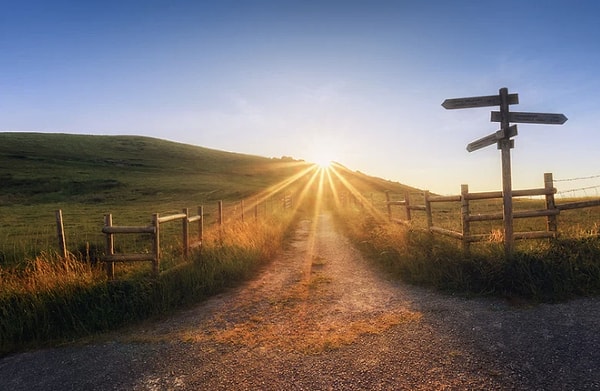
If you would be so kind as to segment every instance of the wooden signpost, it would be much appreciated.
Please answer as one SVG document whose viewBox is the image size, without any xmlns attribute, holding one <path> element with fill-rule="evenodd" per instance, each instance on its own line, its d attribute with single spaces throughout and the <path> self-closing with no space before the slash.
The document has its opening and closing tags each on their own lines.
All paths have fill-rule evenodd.
<svg viewBox="0 0 600 391">
<path fill-rule="evenodd" d="M 492 134 L 472 142 L 467 145 L 467 151 L 470 152 L 480 149 L 493 144 L 497 144 L 501 140 L 505 138 L 509 138 L 517 135 L 517 125 L 513 125 L 508 128 L 508 133 L 503 129 L 501 129 Z"/>
<path fill-rule="evenodd" d="M 513 112 L 509 113 L 509 122 L 525 123 L 542 124 L 553 124 L 562 125 L 567 121 L 567 117 L 563 114 L 543 113 L 514 112 Z M 501 122 L 501 113 L 496 111 L 491 111 L 491 122 Z"/>
<path fill-rule="evenodd" d="M 516 125 L 510 125 L 511 122 L 522 123 L 547 124 L 564 124 L 568 118 L 563 114 L 543 113 L 509 112 L 509 105 L 519 103 L 518 94 L 509 94 L 507 88 L 501 88 L 498 95 L 448 99 L 441 104 L 446 109 L 457 109 L 494 106 L 499 106 L 500 111 L 491 111 L 491 122 L 501 122 L 501 128 L 496 132 L 468 144 L 466 149 L 471 152 L 496 143 L 501 152 L 502 166 L 503 208 L 505 254 L 507 258 L 511 256 L 514 248 L 512 194 L 512 185 L 510 149 L 514 147 L 514 142 L 512 138 L 518 134 Z"/>
<path fill-rule="evenodd" d="M 462 98 L 446 99 L 441 105 L 446 109 L 456 109 L 471 108 L 493 106 L 499 106 L 501 102 L 500 99 L 500 95 L 493 95 L 489 96 L 482 96 L 476 97 Z M 509 94 L 507 97 L 509 104 L 518 104 L 518 94 Z"/>
</svg>

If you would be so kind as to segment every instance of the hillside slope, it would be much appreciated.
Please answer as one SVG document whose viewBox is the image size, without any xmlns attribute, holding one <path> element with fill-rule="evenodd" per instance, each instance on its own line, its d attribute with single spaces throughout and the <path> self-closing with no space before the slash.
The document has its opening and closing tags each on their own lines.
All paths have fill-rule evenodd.
<svg viewBox="0 0 600 391">
<path fill-rule="evenodd" d="M 221 151 L 141 136 L 104 136 L 38 133 L 7 133 L 0 133 L 0 205 L 69 202 L 92 203 L 135 201 L 158 201 L 195 200 L 206 201 L 220 199 L 240 199 L 259 192 L 309 167 L 309 163 L 287 159 L 275 159 Z M 343 175 L 355 186 L 366 191 L 403 190 L 405 186 L 369 176 L 342 168 Z"/>
</svg>

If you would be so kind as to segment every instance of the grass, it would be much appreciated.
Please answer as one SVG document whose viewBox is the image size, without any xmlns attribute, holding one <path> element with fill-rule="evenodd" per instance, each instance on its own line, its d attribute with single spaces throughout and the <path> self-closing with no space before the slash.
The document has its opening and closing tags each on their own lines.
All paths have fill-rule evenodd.
<svg viewBox="0 0 600 391">
<path fill-rule="evenodd" d="M 568 225 L 563 221 L 558 226 L 565 227 L 562 239 L 547 240 L 519 241 L 513 258 L 505 259 L 502 244 L 491 235 L 490 241 L 472 245 L 471 255 L 467 255 L 463 252 L 459 241 L 437 235 L 432 235 L 416 228 L 416 224 L 412 226 L 401 226 L 352 209 L 339 211 L 337 220 L 351 239 L 377 264 L 397 277 L 408 282 L 433 287 L 443 291 L 468 295 L 493 295 L 514 298 L 524 298 L 538 301 L 553 302 L 580 296 L 600 294 L 600 236 L 597 229 L 579 230 L 573 231 L 572 223 Z"/>
<path fill-rule="evenodd" d="M 18 273 L 0 273 L 0 311 L 0 355 L 21 349 L 42 346 L 60 341 L 120 327 L 126 324 L 169 312 L 176 308 L 191 304 L 249 277 L 277 253 L 292 224 L 293 214 L 288 214 L 258 222 L 232 224 L 220 232 L 214 230 L 208 233 L 201 254 L 197 254 L 193 261 L 179 264 L 161 273 L 158 279 L 138 274 L 113 281 L 107 281 L 103 269 L 73 258 L 62 259 L 54 254 L 45 254 L 33 260 Z"/>
</svg>

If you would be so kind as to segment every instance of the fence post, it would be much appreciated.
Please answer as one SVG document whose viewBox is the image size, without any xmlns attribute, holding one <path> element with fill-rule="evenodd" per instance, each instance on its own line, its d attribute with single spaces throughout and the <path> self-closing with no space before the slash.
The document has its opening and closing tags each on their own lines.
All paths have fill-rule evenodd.
<svg viewBox="0 0 600 391">
<path fill-rule="evenodd" d="M 114 254 L 114 237 L 112 233 L 106 233 L 106 254 L 110 256 Z M 107 262 L 106 265 L 107 276 L 109 280 L 114 279 L 114 262 Z M 112 214 L 108 214 L 104 216 L 104 223 L 105 227 L 111 227 L 113 222 L 112 221 Z"/>
<path fill-rule="evenodd" d="M 388 216 L 389 221 L 392 221 L 392 211 L 390 203 L 390 197 L 389 190 L 387 191 L 385 191 L 386 197 L 386 202 L 387 206 Z"/>
<path fill-rule="evenodd" d="M 241 222 L 244 223 L 244 200 L 242 200 L 240 201 L 241 213 Z"/>
<path fill-rule="evenodd" d="M 255 221 L 258 221 L 258 207 L 259 201 L 257 198 L 254 208 L 254 213 Z"/>
<path fill-rule="evenodd" d="M 410 221 L 411 219 L 410 199 L 410 195 L 409 191 L 406 191 L 405 194 L 405 206 L 407 221 Z"/>
<path fill-rule="evenodd" d="M 218 226 L 219 242 L 222 246 L 223 242 L 223 223 L 224 225 L 223 218 L 223 201 L 219 200 L 221 201 L 218 201 L 218 214 L 217 212 Z"/>
<path fill-rule="evenodd" d="M 60 253 L 63 259 L 67 257 L 67 250 L 65 238 L 64 227 L 63 221 L 62 210 L 58 209 L 55 213 L 56 218 L 58 242 Z"/>
<path fill-rule="evenodd" d="M 153 269 L 153 273 L 157 278 L 159 274 L 160 254 L 160 232 L 159 213 L 153 214 L 153 219 L 152 223 L 155 229 L 153 241 L 153 250 L 154 254 Z"/>
<path fill-rule="evenodd" d="M 223 201 L 219 200 L 221 201 L 218 201 L 218 215 L 217 213 L 218 223 L 221 228 L 223 224 Z"/>
<path fill-rule="evenodd" d="M 190 245 L 189 242 L 189 208 L 183 208 L 183 213 L 185 214 L 185 218 L 182 221 L 182 229 L 183 241 L 184 253 L 184 257 L 188 257 Z"/>
<path fill-rule="evenodd" d="M 468 184 L 461 184 L 461 207 L 462 229 L 462 239 L 463 249 L 466 254 L 470 254 L 470 223 L 469 218 L 470 214 L 469 201 L 468 197 L 469 189 Z"/>
<path fill-rule="evenodd" d="M 546 208 L 549 210 L 556 210 L 555 199 L 554 195 L 553 174 L 551 173 L 544 173 L 544 180 L 546 192 L 545 198 L 546 202 Z M 547 216 L 547 230 L 554 233 L 555 238 L 557 235 L 557 218 L 556 214 L 551 216 Z"/>
<path fill-rule="evenodd" d="M 198 209 L 198 214 L 200 217 L 200 219 L 198 221 L 198 238 L 201 244 L 202 247 L 203 243 L 203 219 L 204 221 L 203 212 L 203 206 L 199 206 Z"/>
<path fill-rule="evenodd" d="M 432 216 L 431 203 L 429 200 L 430 193 L 428 189 L 423 192 L 424 199 L 426 216 L 427 222 L 427 226 L 428 232 L 431 232 L 431 228 L 433 225 L 432 220 Z"/>
</svg>

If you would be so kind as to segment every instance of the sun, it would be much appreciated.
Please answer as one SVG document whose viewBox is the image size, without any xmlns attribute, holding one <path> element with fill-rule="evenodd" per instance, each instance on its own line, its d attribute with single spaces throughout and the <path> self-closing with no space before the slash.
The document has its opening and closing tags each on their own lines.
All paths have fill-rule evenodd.
<svg viewBox="0 0 600 391">
<path fill-rule="evenodd" d="M 312 146 L 308 160 L 318 166 L 319 168 L 326 169 L 330 168 L 332 164 L 335 160 L 335 152 L 330 143 L 322 142 Z"/>
<path fill-rule="evenodd" d="M 330 168 L 332 164 L 332 160 L 328 158 L 324 157 L 325 158 L 320 158 L 315 160 L 314 162 L 318 167 L 322 169 L 326 169 Z"/>
</svg>

